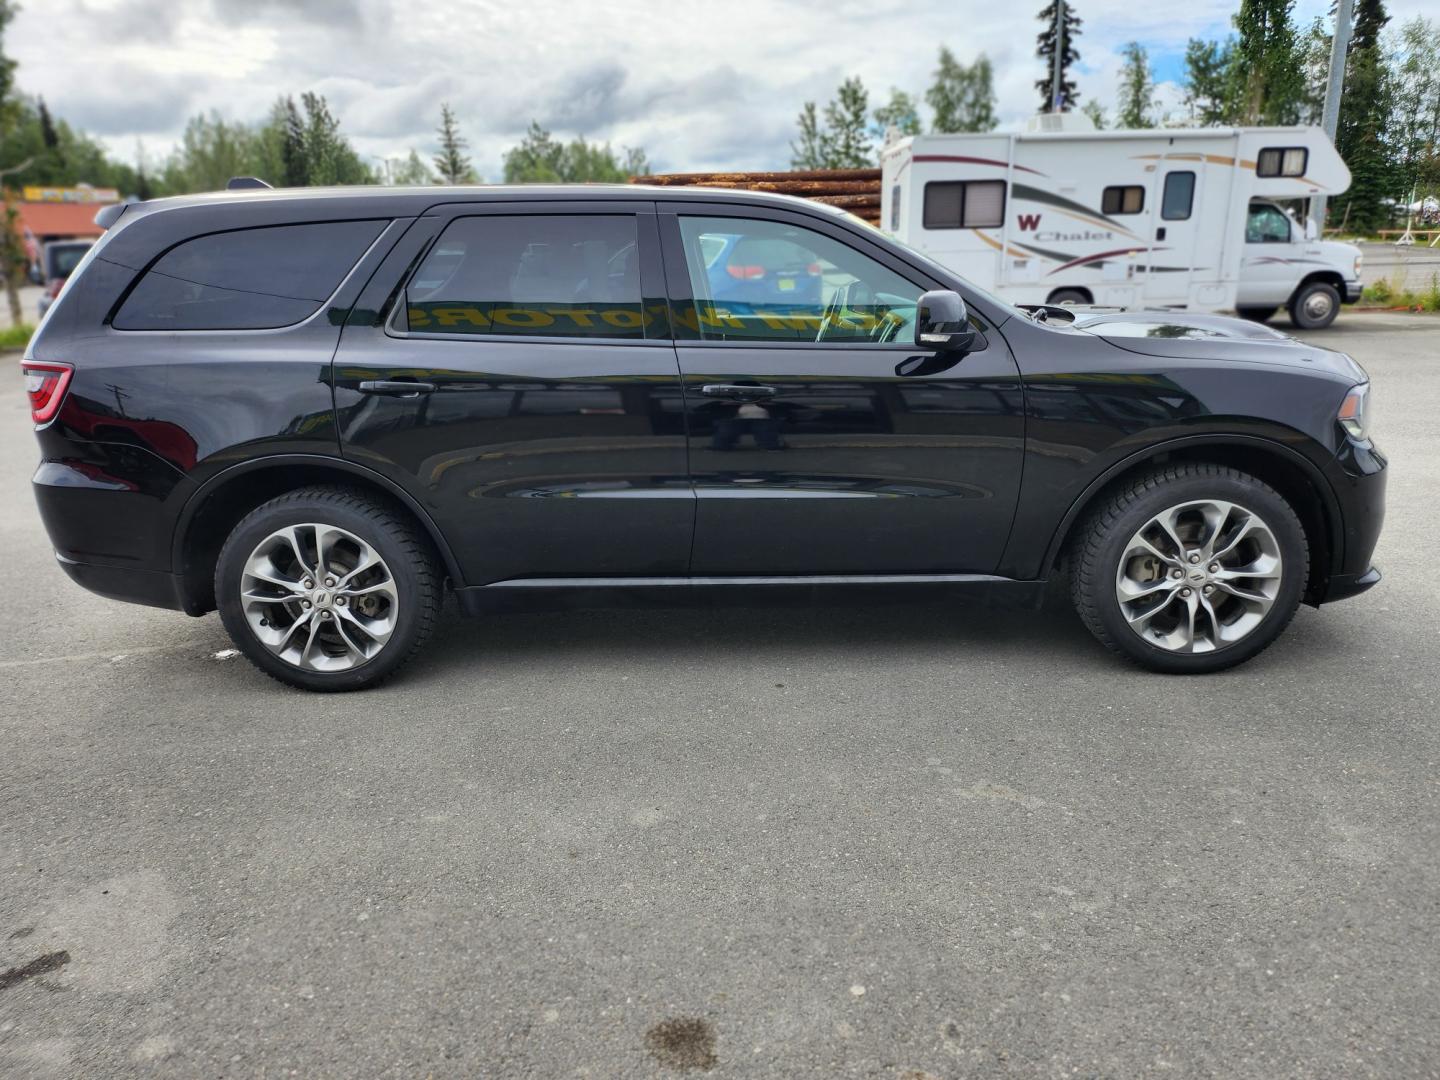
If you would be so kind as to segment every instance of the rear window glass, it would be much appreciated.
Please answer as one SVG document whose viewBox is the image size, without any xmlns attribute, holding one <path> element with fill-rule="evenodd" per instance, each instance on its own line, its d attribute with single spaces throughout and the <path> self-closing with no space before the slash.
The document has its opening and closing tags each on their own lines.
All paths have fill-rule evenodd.
<svg viewBox="0 0 1440 1080">
<path fill-rule="evenodd" d="M 408 330 L 421 333 L 593 338 L 644 338 L 647 319 L 640 282 L 636 219 L 631 215 L 489 215 L 455 219 L 417 270 L 407 289 Z"/>
<path fill-rule="evenodd" d="M 276 226 L 211 234 L 186 241 L 167 252 L 150 268 L 125 300 L 112 323 L 119 330 L 267 329 L 292 325 L 316 313 L 379 234 L 386 222 L 371 220 Z"/>
</svg>

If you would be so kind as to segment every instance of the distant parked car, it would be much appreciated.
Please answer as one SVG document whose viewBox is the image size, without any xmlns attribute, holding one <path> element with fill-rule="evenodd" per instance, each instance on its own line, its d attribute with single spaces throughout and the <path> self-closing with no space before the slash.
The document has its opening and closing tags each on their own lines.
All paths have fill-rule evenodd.
<svg viewBox="0 0 1440 1080">
<path fill-rule="evenodd" d="M 42 317 L 58 295 L 65 282 L 94 243 L 93 239 L 54 240 L 42 246 L 40 258 L 41 282 L 45 289 L 39 300 L 39 313 Z"/>
</svg>

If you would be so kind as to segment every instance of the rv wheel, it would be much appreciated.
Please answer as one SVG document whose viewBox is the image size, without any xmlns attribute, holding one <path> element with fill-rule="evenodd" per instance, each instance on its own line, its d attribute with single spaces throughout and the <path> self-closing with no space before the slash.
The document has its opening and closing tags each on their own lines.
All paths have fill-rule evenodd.
<svg viewBox="0 0 1440 1080">
<path fill-rule="evenodd" d="M 1292 320 L 1296 326 L 1302 329 L 1321 329 L 1330 325 L 1338 313 L 1340 305 L 1339 293 L 1332 285 L 1322 282 L 1312 282 L 1301 287 L 1291 299 L 1289 307 Z"/>
<path fill-rule="evenodd" d="M 1093 303 L 1091 298 L 1084 290 L 1074 289 L 1058 289 L 1049 296 L 1047 303 L 1054 305 L 1072 304 L 1087 305 Z"/>
</svg>

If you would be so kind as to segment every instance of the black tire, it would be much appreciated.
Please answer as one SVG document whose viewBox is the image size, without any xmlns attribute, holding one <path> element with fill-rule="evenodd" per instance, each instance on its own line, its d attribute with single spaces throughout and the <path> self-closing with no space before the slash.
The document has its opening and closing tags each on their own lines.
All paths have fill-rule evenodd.
<svg viewBox="0 0 1440 1080">
<path fill-rule="evenodd" d="M 1322 329 L 1333 323 L 1340 309 L 1341 303 L 1340 295 L 1333 285 L 1322 282 L 1311 282 L 1300 287 L 1292 297 L 1288 306 L 1292 321 L 1298 328 L 1310 330 Z"/>
<path fill-rule="evenodd" d="M 1261 323 L 1265 323 L 1274 316 L 1278 309 L 1277 305 L 1267 307 L 1246 307 L 1237 309 L 1237 314 L 1244 319 Z"/>
<path fill-rule="evenodd" d="M 1102 501 L 1083 524 L 1071 547 L 1071 598 L 1085 626 L 1110 650 L 1155 672 L 1199 674 L 1222 670 L 1243 663 L 1270 645 L 1286 628 L 1298 607 L 1309 571 L 1308 544 L 1304 529 L 1290 504 L 1275 490 L 1255 477 L 1225 466 L 1197 463 L 1159 468 L 1128 481 Z M 1277 542 L 1282 560 L 1280 584 L 1273 604 L 1255 628 L 1239 640 L 1209 652 L 1179 653 L 1148 642 L 1125 621 L 1115 590 L 1121 557 L 1131 539 L 1153 516 L 1184 502 L 1218 498 L 1238 505 L 1263 519 Z"/>
<path fill-rule="evenodd" d="M 215 592 L 220 617 L 235 646 L 261 671 L 288 685 L 312 691 L 330 692 L 355 690 L 374 686 L 394 673 L 421 648 L 434 629 L 443 603 L 444 576 L 428 540 L 413 520 L 396 507 L 352 488 L 326 485 L 296 490 L 262 504 L 238 523 L 223 545 L 216 565 Z M 352 534 L 371 546 L 388 568 L 398 596 L 393 633 L 374 656 L 347 670 L 325 672 L 302 669 L 273 654 L 256 636 L 242 608 L 240 582 L 246 561 L 260 543 L 284 526 L 307 523 L 333 525 Z"/>
<path fill-rule="evenodd" d="M 1071 304 L 1088 305 L 1092 304 L 1092 299 L 1084 290 L 1070 288 L 1056 290 L 1049 296 L 1047 303 L 1053 305 Z"/>
</svg>

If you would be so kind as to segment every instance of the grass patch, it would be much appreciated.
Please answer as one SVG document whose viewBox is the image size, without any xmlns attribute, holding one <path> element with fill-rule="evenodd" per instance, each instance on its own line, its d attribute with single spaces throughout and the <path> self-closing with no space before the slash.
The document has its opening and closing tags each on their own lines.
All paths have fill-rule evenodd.
<svg viewBox="0 0 1440 1080">
<path fill-rule="evenodd" d="M 1429 286 L 1422 291 L 1396 289 L 1387 279 L 1382 278 L 1364 288 L 1362 292 L 1362 301 L 1368 305 L 1390 308 L 1403 308 L 1413 311 L 1440 312 L 1440 274 L 1432 274 Z"/>
<path fill-rule="evenodd" d="M 28 343 L 36 327 L 26 324 L 21 324 L 0 330 L 0 349 L 23 349 Z"/>
</svg>

